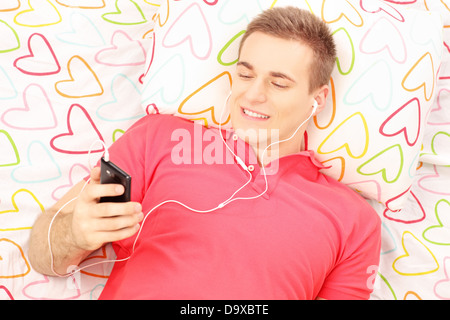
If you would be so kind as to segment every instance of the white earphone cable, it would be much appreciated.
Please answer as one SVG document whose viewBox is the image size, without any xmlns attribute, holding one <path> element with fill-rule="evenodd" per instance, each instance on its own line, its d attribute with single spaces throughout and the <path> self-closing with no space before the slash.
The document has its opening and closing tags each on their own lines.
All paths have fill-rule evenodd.
<svg viewBox="0 0 450 320">
<path fill-rule="evenodd" d="M 302 123 L 289 138 L 272 143 L 264 149 L 261 160 L 262 166 L 262 172 L 266 186 L 263 192 L 258 195 L 251 197 L 235 197 L 238 193 L 251 183 L 252 179 L 252 175 L 250 171 L 243 161 L 238 157 L 226 142 L 222 134 L 222 119 L 231 94 L 230 92 L 223 107 L 219 123 L 219 133 L 223 143 L 229 151 L 235 158 L 237 162 L 249 175 L 249 179 L 243 186 L 238 189 L 226 200 L 213 209 L 205 210 L 200 210 L 194 209 L 176 200 L 168 200 L 161 203 L 152 208 L 145 216 L 141 224 L 133 244 L 132 251 L 129 257 L 118 260 L 106 260 L 78 268 L 64 275 L 60 274 L 55 271 L 53 254 L 51 240 L 51 230 L 56 218 L 61 212 L 65 208 L 71 203 L 77 200 L 78 196 L 64 204 L 55 214 L 49 225 L 47 238 L 50 255 L 51 270 L 57 277 L 70 277 L 75 273 L 99 264 L 121 262 L 129 260 L 135 252 L 135 248 L 144 226 L 149 216 L 157 209 L 169 203 L 177 204 L 193 212 L 205 214 L 221 209 L 235 201 L 242 200 L 254 200 L 261 197 L 267 192 L 269 187 L 264 160 L 267 152 L 272 146 L 286 142 L 294 138 L 294 137 L 303 126 L 305 124 L 312 118 L 317 108 L 317 103 L 315 103 L 313 111 L 307 119 L 302 122 Z M 92 147 L 99 142 L 103 144 L 105 151 L 104 159 L 109 162 L 109 155 L 105 143 L 102 141 L 95 141 L 91 146 L 89 153 L 90 158 Z M 88 179 L 80 192 L 80 195 L 82 193 L 90 181 Z"/>
</svg>

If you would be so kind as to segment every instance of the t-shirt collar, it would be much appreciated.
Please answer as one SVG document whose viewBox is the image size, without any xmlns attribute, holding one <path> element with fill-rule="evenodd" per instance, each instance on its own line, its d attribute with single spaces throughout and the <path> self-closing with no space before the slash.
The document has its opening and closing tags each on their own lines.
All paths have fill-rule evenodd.
<svg viewBox="0 0 450 320">
<path fill-rule="evenodd" d="M 315 152 L 312 150 L 304 150 L 294 154 L 284 156 L 277 160 L 279 162 L 278 166 L 274 166 L 274 170 L 280 170 L 284 171 L 289 169 L 296 165 L 299 161 L 304 165 L 312 164 L 310 169 L 317 169 L 313 171 L 319 172 L 317 171 L 327 168 L 318 160 L 317 160 Z M 232 130 L 223 130 L 222 134 L 226 142 L 231 149 L 235 151 L 238 156 L 242 158 L 247 165 L 253 165 L 257 164 L 256 156 L 253 151 L 251 147 L 244 141 Z M 269 165 L 266 170 L 266 174 L 275 174 L 271 170 Z"/>
</svg>

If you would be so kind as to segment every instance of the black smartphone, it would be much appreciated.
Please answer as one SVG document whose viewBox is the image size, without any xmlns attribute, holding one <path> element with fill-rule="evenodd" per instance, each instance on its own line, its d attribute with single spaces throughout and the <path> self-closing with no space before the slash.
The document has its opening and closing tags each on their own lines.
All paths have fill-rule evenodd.
<svg viewBox="0 0 450 320">
<path fill-rule="evenodd" d="M 110 161 L 105 161 L 103 157 L 101 160 L 101 184 L 120 184 L 124 186 L 125 190 L 124 194 L 120 196 L 112 197 L 101 197 L 100 202 L 130 202 L 131 180 L 131 176 L 121 169 L 116 165 Z"/>
</svg>

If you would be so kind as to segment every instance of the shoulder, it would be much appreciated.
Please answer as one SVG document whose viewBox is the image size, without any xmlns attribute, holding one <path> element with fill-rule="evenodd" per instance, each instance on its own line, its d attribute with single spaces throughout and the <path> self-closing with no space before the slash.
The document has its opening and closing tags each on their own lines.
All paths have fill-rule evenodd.
<svg viewBox="0 0 450 320">
<path fill-rule="evenodd" d="M 171 115 L 159 114 L 157 115 L 148 115 L 143 117 L 133 124 L 127 131 L 148 130 L 171 131 L 174 129 L 186 127 L 187 128 L 193 125 L 193 122 Z"/>
<path fill-rule="evenodd" d="M 346 229 L 355 230 L 365 229 L 365 232 L 377 232 L 381 226 L 381 220 L 378 213 L 376 211 L 365 198 L 348 186 L 330 177 L 323 175 L 325 181 L 326 189 L 328 189 L 326 203 L 335 214 L 338 219 L 344 224 Z"/>
<path fill-rule="evenodd" d="M 193 122 L 171 115 L 160 114 L 156 115 L 148 115 L 141 118 L 132 125 L 130 127 L 118 140 L 126 140 L 135 144 L 141 141 L 147 143 L 152 142 L 156 140 L 160 141 L 168 141 L 176 130 L 182 129 L 189 130 L 193 127 Z"/>
<path fill-rule="evenodd" d="M 111 153 L 122 154 L 145 155 L 163 151 L 170 147 L 173 134 L 175 132 L 179 129 L 193 130 L 189 127 L 193 127 L 193 122 L 171 115 L 147 115 L 138 120 L 118 139 L 114 142 L 110 148 Z"/>
</svg>

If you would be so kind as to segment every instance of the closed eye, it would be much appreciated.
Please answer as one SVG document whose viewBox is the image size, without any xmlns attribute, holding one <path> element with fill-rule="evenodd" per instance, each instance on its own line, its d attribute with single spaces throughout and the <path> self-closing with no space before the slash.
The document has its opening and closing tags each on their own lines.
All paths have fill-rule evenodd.
<svg viewBox="0 0 450 320">
<path fill-rule="evenodd" d="M 273 85 L 278 88 L 282 89 L 286 89 L 290 87 L 289 86 L 280 84 L 275 82 L 272 82 L 272 86 Z"/>
<path fill-rule="evenodd" d="M 248 74 L 239 73 L 238 76 L 243 79 L 251 79 L 254 77 Z"/>
</svg>

